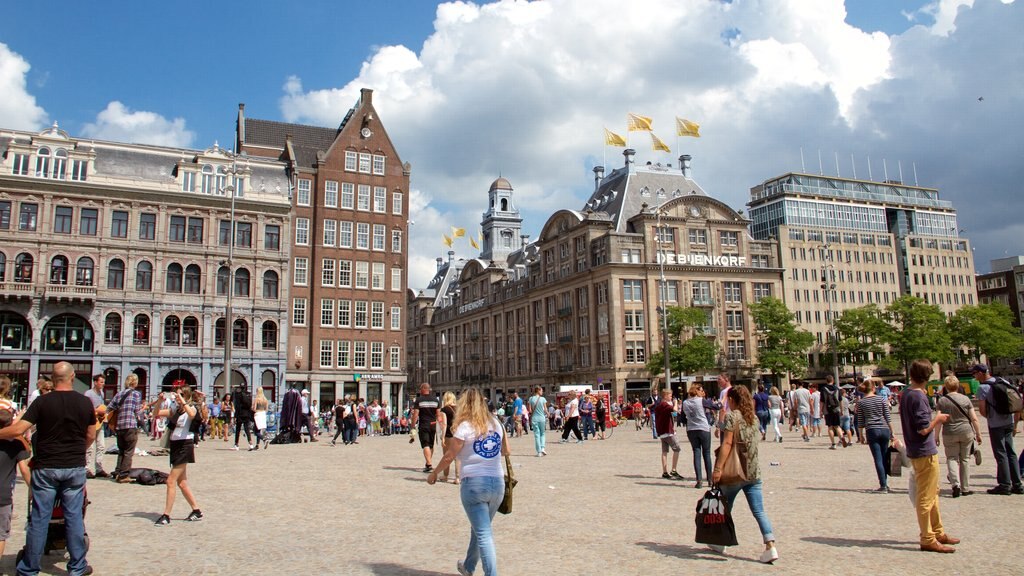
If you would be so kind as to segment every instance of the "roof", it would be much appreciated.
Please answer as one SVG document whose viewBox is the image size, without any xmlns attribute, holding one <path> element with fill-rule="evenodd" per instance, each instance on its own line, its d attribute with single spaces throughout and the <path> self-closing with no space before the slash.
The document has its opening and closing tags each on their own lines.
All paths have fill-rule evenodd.
<svg viewBox="0 0 1024 576">
<path fill-rule="evenodd" d="M 671 199 L 687 195 L 707 196 L 706 192 L 694 181 L 680 170 L 659 163 L 636 166 L 632 165 L 614 170 L 611 174 L 601 180 L 597 188 L 583 206 L 582 211 L 598 211 L 607 213 L 613 221 L 615 232 L 626 232 L 628 220 L 641 212 L 643 204 L 656 207 Z"/>
<path fill-rule="evenodd" d="M 291 135 L 294 146 L 312 148 L 325 151 L 331 147 L 341 128 L 328 128 L 264 120 L 245 118 L 245 144 L 280 148 L 284 148 L 287 136 Z"/>
</svg>

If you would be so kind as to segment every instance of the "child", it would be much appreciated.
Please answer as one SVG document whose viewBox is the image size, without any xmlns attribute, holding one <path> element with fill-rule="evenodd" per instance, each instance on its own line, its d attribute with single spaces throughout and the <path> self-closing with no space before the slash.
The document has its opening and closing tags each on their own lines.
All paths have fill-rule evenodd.
<svg viewBox="0 0 1024 576">
<path fill-rule="evenodd" d="M 26 486 L 30 486 L 30 473 L 27 461 L 30 457 L 29 446 L 23 437 L 13 440 L 6 440 L 0 441 L 0 556 L 2 556 L 6 541 L 10 533 L 13 505 L 13 496 L 15 473 L 15 467 L 21 474 Z M 13 415 L 10 411 L 0 409 L 0 429 L 9 426 L 13 420 Z"/>
</svg>

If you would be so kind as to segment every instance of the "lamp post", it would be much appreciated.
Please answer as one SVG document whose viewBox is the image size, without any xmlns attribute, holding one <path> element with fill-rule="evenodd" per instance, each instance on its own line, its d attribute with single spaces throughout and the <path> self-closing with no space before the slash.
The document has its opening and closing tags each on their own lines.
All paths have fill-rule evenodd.
<svg viewBox="0 0 1024 576">
<path fill-rule="evenodd" d="M 234 184 L 228 184 L 223 190 L 230 195 L 230 223 L 229 227 L 230 235 L 228 239 L 228 257 L 227 262 L 228 272 L 227 285 L 226 289 L 227 293 L 225 312 L 224 355 L 224 366 L 223 370 L 224 376 L 225 393 L 230 393 L 233 379 L 231 366 L 232 360 L 233 324 L 232 298 L 234 289 L 233 282 L 234 273 L 233 266 L 233 248 L 235 241 L 235 188 Z M 233 166 L 232 173 L 236 174 Z"/>
<path fill-rule="evenodd" d="M 834 330 L 835 322 L 832 300 L 834 297 L 836 286 L 834 265 L 826 262 L 832 262 L 830 244 L 823 244 L 821 248 L 822 265 L 821 270 L 821 286 L 827 307 L 828 318 L 829 322 L 828 326 L 827 337 L 828 342 L 831 349 L 832 359 L 832 371 L 835 384 L 839 385 L 839 375 L 838 356 L 836 348 L 837 340 Z"/>
<path fill-rule="evenodd" d="M 667 297 L 667 284 L 665 274 L 665 259 L 663 251 L 663 239 L 664 232 L 661 226 L 662 205 L 657 208 L 657 215 L 655 239 L 658 244 L 659 274 L 660 279 L 659 300 L 659 305 L 658 310 L 661 314 L 663 342 L 663 349 L 665 380 L 665 387 L 671 387 L 670 364 L 670 341 L 668 329 L 668 321 L 667 308 L 665 304 Z"/>
</svg>

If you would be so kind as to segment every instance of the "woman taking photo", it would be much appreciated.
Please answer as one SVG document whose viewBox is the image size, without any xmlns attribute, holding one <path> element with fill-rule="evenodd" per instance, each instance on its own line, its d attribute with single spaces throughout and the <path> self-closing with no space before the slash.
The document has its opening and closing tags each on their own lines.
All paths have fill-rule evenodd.
<svg viewBox="0 0 1024 576">
<path fill-rule="evenodd" d="M 450 449 L 454 431 L 456 408 L 456 397 L 453 392 L 449 391 L 444 394 L 442 401 L 442 407 L 438 414 L 438 422 L 444 433 L 442 440 L 442 446 L 443 454 L 447 454 Z M 456 459 L 455 466 L 455 473 L 454 484 L 460 484 L 459 464 Z M 447 482 L 449 477 L 450 466 L 443 469 L 442 478 L 442 482 Z"/>
<path fill-rule="evenodd" d="M 722 485 L 722 491 L 727 503 L 727 510 L 731 513 L 736 496 L 741 490 L 744 494 L 749 507 L 757 522 L 766 546 L 758 561 L 771 564 L 779 558 L 771 523 L 763 507 L 762 484 L 758 459 L 758 442 L 760 438 L 759 421 L 755 413 L 753 398 L 745 386 L 730 386 L 725 397 L 729 407 L 722 430 L 723 440 L 713 474 L 713 482 L 717 484 L 721 481 L 723 464 L 728 458 L 732 450 L 736 450 L 738 442 L 745 445 L 745 453 L 740 451 L 740 456 L 746 459 L 746 481 L 736 484 Z M 724 552 L 724 547 L 712 546 L 717 552 Z"/>
<path fill-rule="evenodd" d="M 888 456 L 888 449 L 893 436 L 890 408 L 886 399 L 875 394 L 876 382 L 872 379 L 866 379 L 862 385 L 864 396 L 856 403 L 856 419 L 863 430 L 873 457 L 879 484 L 878 492 L 889 492 L 885 467 L 885 460 Z"/>
<path fill-rule="evenodd" d="M 191 513 L 186 517 L 185 521 L 200 521 L 203 516 L 187 481 L 187 465 L 195 462 L 194 451 L 194 434 L 192 428 L 193 421 L 202 419 L 205 406 L 201 392 L 194 395 L 188 386 L 182 386 L 174 395 L 171 407 L 159 410 L 158 417 L 168 417 L 170 440 L 169 448 L 171 469 L 166 482 L 166 496 L 164 512 L 155 523 L 158 526 L 170 525 L 170 515 L 174 504 L 176 487 L 181 490 L 183 496 L 191 507 Z"/>
<path fill-rule="evenodd" d="M 683 403 L 682 409 L 686 417 L 686 424 L 687 436 L 692 448 L 694 469 L 696 480 L 695 488 L 702 488 L 702 461 L 707 480 L 711 481 L 712 472 L 710 423 L 707 418 L 708 411 L 716 411 L 722 408 L 720 404 L 706 398 L 701 384 L 693 383 L 688 390 L 688 398 Z"/>
<path fill-rule="evenodd" d="M 937 399 L 936 404 L 938 411 L 949 416 L 949 420 L 940 426 L 936 436 L 942 439 L 935 444 L 944 444 L 947 467 L 947 478 L 952 486 L 952 498 L 961 496 L 974 494 L 969 488 L 970 467 L 969 462 L 972 453 L 977 450 L 981 440 L 979 423 L 973 404 L 969 398 L 960 392 L 961 385 L 959 379 L 954 375 L 948 375 L 944 381 L 945 394 Z"/>
<path fill-rule="evenodd" d="M 464 392 L 458 402 L 455 420 L 455 430 L 450 447 L 436 467 L 428 474 L 427 483 L 433 485 L 437 480 L 438 470 L 443 469 L 457 459 L 461 465 L 462 481 L 460 494 L 463 507 L 471 525 L 471 536 L 465 559 L 457 562 L 458 573 L 464 576 L 473 574 L 479 561 L 483 564 L 484 576 L 494 576 L 498 574 L 496 553 L 492 531 L 492 520 L 504 496 L 504 475 L 500 455 L 509 456 L 510 452 L 504 427 L 488 409 L 487 402 L 478 389 L 470 388 Z"/>
</svg>

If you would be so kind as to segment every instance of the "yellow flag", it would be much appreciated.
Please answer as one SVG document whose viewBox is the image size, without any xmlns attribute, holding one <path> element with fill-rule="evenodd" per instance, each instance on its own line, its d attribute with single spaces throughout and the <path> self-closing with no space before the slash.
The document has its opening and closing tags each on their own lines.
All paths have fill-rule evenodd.
<svg viewBox="0 0 1024 576">
<path fill-rule="evenodd" d="M 652 131 L 652 118 L 631 113 L 627 113 L 627 123 L 628 131 Z"/>
<path fill-rule="evenodd" d="M 465 236 L 465 229 L 452 226 L 452 236 L 453 238 L 457 238 Z"/>
<path fill-rule="evenodd" d="M 475 249 L 479 249 L 479 245 L 475 239 L 474 237 L 470 237 L 469 240 L 471 246 Z"/>
<path fill-rule="evenodd" d="M 659 150 L 671 153 L 670 148 L 651 131 L 650 135 L 652 139 L 652 150 Z"/>
<path fill-rule="evenodd" d="M 628 146 L 625 139 L 619 135 L 605 128 L 605 144 L 609 146 L 624 147 Z"/>
<path fill-rule="evenodd" d="M 444 243 L 449 247 L 451 247 L 453 242 L 452 238 L 445 234 L 442 234 L 443 240 Z"/>
<path fill-rule="evenodd" d="M 682 118 L 676 117 L 677 125 L 677 136 L 683 136 L 700 137 L 699 131 L 700 125 L 694 122 Z"/>
</svg>

